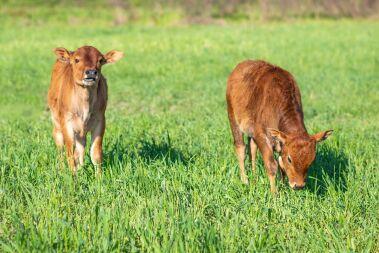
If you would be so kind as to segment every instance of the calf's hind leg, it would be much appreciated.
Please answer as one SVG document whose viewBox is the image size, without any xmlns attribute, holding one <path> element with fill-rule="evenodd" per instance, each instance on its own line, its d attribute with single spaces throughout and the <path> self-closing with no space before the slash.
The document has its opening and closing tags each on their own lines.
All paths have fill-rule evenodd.
<svg viewBox="0 0 379 253">
<path fill-rule="evenodd" d="M 238 127 L 238 126 L 230 110 L 228 110 L 229 118 L 232 134 L 233 136 L 235 149 L 239 164 L 239 168 L 241 181 L 245 184 L 248 184 L 248 178 L 245 172 L 244 164 L 245 156 L 245 144 L 243 140 L 243 134 Z"/>
<path fill-rule="evenodd" d="M 250 156 L 251 160 L 252 172 L 255 172 L 256 168 L 256 159 L 257 149 L 257 145 L 252 137 L 251 138 L 250 136 L 248 141 L 250 145 Z"/>
</svg>

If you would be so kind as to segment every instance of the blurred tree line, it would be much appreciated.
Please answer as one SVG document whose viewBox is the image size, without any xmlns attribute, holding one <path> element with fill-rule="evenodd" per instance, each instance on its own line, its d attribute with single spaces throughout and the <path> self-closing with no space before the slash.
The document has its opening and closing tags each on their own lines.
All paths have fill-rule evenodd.
<svg viewBox="0 0 379 253">
<path fill-rule="evenodd" d="M 121 23 L 141 19 L 141 12 L 146 12 L 157 16 L 167 13 L 168 11 L 181 13 L 178 16 L 185 19 L 190 22 L 206 22 L 212 20 L 221 20 L 225 19 L 236 20 L 273 20 L 293 18 L 338 18 L 345 17 L 350 18 L 379 17 L 379 0 L 48 0 L 0 0 L 4 6 L 41 6 L 75 6 L 89 8 L 96 6 L 98 8 L 110 8 L 115 10 L 115 23 Z"/>
<path fill-rule="evenodd" d="M 185 13 L 187 17 L 208 17 L 212 18 L 233 17 L 248 15 L 250 10 L 260 14 L 261 18 L 264 19 L 294 17 L 350 17 L 352 18 L 378 15 L 379 5 L 379 0 L 107 0 L 108 4 L 124 8 L 142 7 L 153 8 L 163 8 L 168 7 L 181 9 Z M 83 0 L 77 0 L 78 3 L 86 1 Z"/>
<path fill-rule="evenodd" d="M 351 18 L 372 16 L 378 14 L 379 4 L 379 0 L 259 0 L 263 19 L 271 18 L 271 11 L 272 9 L 274 14 L 282 16 L 280 17 L 293 16 L 327 17 L 351 17 Z"/>
</svg>

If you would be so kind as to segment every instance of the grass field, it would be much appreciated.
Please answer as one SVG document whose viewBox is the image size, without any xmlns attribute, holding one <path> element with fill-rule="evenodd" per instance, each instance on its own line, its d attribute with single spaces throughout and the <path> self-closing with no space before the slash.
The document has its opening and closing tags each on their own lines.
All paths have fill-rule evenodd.
<svg viewBox="0 0 379 253">
<path fill-rule="evenodd" d="M 151 26 L 133 26 L 117 27 L 80 24 L 70 27 L 61 27 L 53 23 L 25 26 L 19 24 L 0 26 L 0 252 L 47 251 L 76 251 L 107 252 L 111 251 L 202 252 L 379 252 L 379 175 L 378 171 L 379 87 L 379 25 L 377 21 L 321 21 L 286 22 L 249 25 L 157 27 Z M 333 136 L 318 147 L 317 161 L 312 166 L 306 190 L 296 192 L 279 183 L 279 196 L 270 195 L 268 179 L 260 159 L 256 176 L 249 171 L 250 186 L 241 185 L 226 113 L 225 90 L 227 76 L 238 62 L 247 58 L 264 59 L 281 66 L 294 74 L 301 89 L 307 128 L 312 133 L 322 130 L 335 129 Z M 45 99 L 54 57 L 52 49 L 58 46 L 74 49 L 85 44 L 94 45 L 104 52 L 113 49 L 123 50 L 126 55 L 124 59 L 103 69 L 109 84 L 109 99 L 104 150 L 104 176 L 96 180 L 88 155 L 84 167 L 74 179 L 68 168 L 59 162 L 51 134 L 52 127 Z"/>
</svg>

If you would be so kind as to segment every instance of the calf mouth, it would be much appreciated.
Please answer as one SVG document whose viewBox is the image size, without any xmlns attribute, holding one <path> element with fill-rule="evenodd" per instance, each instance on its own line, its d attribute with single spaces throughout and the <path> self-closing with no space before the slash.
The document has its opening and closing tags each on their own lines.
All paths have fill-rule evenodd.
<svg viewBox="0 0 379 253">
<path fill-rule="evenodd" d="M 300 184 L 289 182 L 290 186 L 293 190 L 300 190 L 304 189 L 305 185 L 305 182 L 301 184 L 300 182 Z"/>
<path fill-rule="evenodd" d="M 97 79 L 97 77 L 85 77 L 82 81 L 82 85 L 85 86 L 92 86 L 96 83 Z"/>
</svg>

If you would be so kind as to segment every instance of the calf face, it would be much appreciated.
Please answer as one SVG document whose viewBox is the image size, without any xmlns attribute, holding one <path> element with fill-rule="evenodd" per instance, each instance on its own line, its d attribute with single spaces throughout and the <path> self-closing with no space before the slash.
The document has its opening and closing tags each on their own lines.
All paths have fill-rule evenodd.
<svg viewBox="0 0 379 253">
<path fill-rule="evenodd" d="M 64 48 L 56 48 L 54 51 L 60 61 L 67 64 L 71 65 L 73 74 L 74 82 L 79 85 L 84 86 L 92 86 L 98 83 L 101 71 L 101 67 L 105 64 L 115 62 L 123 57 L 123 53 L 118 51 L 113 50 L 104 55 L 99 52 L 96 48 L 88 46 L 83 47 L 79 48 L 75 51 L 69 51 Z"/>
<path fill-rule="evenodd" d="M 332 134 L 333 130 L 330 130 L 313 135 L 300 135 L 302 136 L 285 134 L 284 133 L 274 129 L 269 129 L 269 133 L 273 138 L 274 143 L 276 147 L 276 150 L 280 155 L 278 160 L 280 168 L 284 171 L 288 178 L 291 188 L 296 189 L 302 189 L 305 185 L 306 178 L 308 170 L 310 166 L 315 159 L 316 155 L 316 145 L 317 143 L 326 139 Z"/>
</svg>

